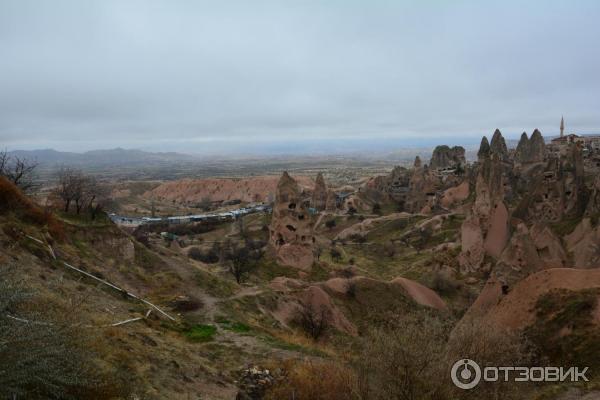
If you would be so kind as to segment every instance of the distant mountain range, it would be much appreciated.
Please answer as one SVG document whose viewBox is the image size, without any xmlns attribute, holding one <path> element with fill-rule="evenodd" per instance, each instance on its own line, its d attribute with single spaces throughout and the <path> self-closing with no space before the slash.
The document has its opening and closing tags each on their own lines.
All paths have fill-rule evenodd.
<svg viewBox="0 0 600 400">
<path fill-rule="evenodd" d="M 121 148 L 94 150 L 81 153 L 59 151 L 52 149 L 26 150 L 15 150 L 8 153 L 12 155 L 36 161 L 42 169 L 54 169 L 63 165 L 81 168 L 134 167 L 150 168 L 163 166 L 212 164 L 225 162 L 229 160 L 233 161 L 261 159 L 274 161 L 279 159 L 288 161 L 297 160 L 306 160 L 315 156 L 321 163 L 324 157 L 328 159 L 333 159 L 350 157 L 364 161 L 395 162 L 406 162 L 410 164 L 416 155 L 428 161 L 434 146 L 424 143 L 421 147 L 402 146 L 398 145 L 395 150 L 366 148 L 361 150 L 353 149 L 337 148 L 337 154 L 328 154 L 323 151 L 315 151 L 313 155 L 291 154 L 279 154 L 266 152 L 266 154 L 259 155 L 250 153 L 246 155 L 224 155 L 220 156 L 203 154 L 194 155 L 175 152 L 152 152 L 135 149 L 127 149 Z M 474 160 L 479 144 L 470 143 L 465 146 L 468 160 Z M 509 148 L 515 148 L 519 140 L 510 140 L 506 141 Z M 440 142 L 444 142 L 443 138 Z"/>
<path fill-rule="evenodd" d="M 108 165 L 113 166 L 125 165 L 130 166 L 138 164 L 140 165 L 157 164 L 171 164 L 193 162 L 200 160 L 196 156 L 173 152 L 155 153 L 132 149 L 114 148 L 116 149 L 95 150 L 82 153 L 68 152 L 63 152 L 52 149 L 30 150 L 17 150 L 9 152 L 11 155 L 36 161 L 42 166 L 66 165 L 71 166 L 91 165 L 100 166 Z"/>
</svg>

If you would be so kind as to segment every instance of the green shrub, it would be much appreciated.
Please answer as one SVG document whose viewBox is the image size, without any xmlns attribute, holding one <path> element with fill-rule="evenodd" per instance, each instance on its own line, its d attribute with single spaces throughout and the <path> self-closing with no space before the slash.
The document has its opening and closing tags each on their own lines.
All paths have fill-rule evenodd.
<svg viewBox="0 0 600 400">
<path fill-rule="evenodd" d="M 217 330 L 215 326 L 211 325 L 197 324 L 184 331 L 183 333 L 186 337 L 192 341 L 197 342 L 207 342 L 213 340 Z"/>
<path fill-rule="evenodd" d="M 237 322 L 235 322 L 224 326 L 224 329 L 234 332 L 239 333 L 248 333 L 251 329 L 249 326 L 243 323 Z"/>
</svg>

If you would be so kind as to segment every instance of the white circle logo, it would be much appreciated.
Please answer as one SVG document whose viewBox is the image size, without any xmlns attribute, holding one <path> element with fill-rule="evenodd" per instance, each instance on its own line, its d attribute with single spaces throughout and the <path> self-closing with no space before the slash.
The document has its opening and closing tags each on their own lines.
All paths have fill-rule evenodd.
<svg viewBox="0 0 600 400">
<path fill-rule="evenodd" d="M 479 366 L 475 361 L 468 359 L 462 359 L 453 364 L 451 371 L 452 382 L 459 388 L 466 390 L 474 388 L 481 381 L 481 370 Z"/>
</svg>

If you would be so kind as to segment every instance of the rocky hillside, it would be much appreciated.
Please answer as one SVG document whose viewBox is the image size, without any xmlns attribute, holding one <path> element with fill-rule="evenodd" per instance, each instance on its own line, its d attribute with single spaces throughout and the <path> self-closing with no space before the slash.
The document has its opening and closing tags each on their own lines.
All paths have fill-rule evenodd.
<svg viewBox="0 0 600 400">
<path fill-rule="evenodd" d="M 418 393 L 415 398 L 436 399 L 533 398 L 560 399 L 570 393 L 597 395 L 598 386 L 489 384 L 467 395 L 442 379 L 455 361 L 466 357 L 500 365 L 585 365 L 596 369 L 600 353 L 599 283 L 598 171 L 587 167 L 594 150 L 574 142 L 541 144 L 539 130 L 510 151 L 498 129 L 489 140 L 483 137 L 475 164 L 452 163 L 439 146 L 433 167 L 416 158 L 412 168 L 397 167 L 388 175 L 371 178 L 359 186 L 332 189 L 322 174 L 314 180 L 284 173 L 278 177 L 176 181 L 158 185 L 144 195 L 168 202 L 217 201 L 273 201 L 273 213 L 256 213 L 230 220 L 215 219 L 185 224 L 144 224 L 127 232 L 106 219 L 41 208 L 5 180 L 0 179 L 0 261 L 4 271 L 11 271 L 10 282 L 23 282 L 32 300 L 4 307 L 5 334 L 28 333 L 21 325 L 83 327 L 67 334 L 72 351 L 92 367 L 81 384 L 64 383 L 63 398 L 118 398 L 303 399 L 399 399 L 406 390 Z M 397 370 L 411 371 L 416 362 L 421 373 L 399 379 Z M 67 377 L 73 376 L 73 364 L 58 357 Z M 8 299 L 18 285 L 0 286 Z M 0 360 L 17 356 L 0 347 Z"/>
<path fill-rule="evenodd" d="M 278 176 L 265 176 L 259 177 L 232 179 L 186 179 L 168 182 L 162 184 L 145 194 L 147 198 L 153 197 L 160 200 L 165 200 L 183 203 L 198 203 L 206 198 L 212 201 L 226 201 L 239 200 L 245 202 L 266 202 L 273 201 L 278 181 Z M 310 187 L 315 186 L 310 178 L 302 177 L 298 177 L 299 183 L 305 187 Z"/>
</svg>

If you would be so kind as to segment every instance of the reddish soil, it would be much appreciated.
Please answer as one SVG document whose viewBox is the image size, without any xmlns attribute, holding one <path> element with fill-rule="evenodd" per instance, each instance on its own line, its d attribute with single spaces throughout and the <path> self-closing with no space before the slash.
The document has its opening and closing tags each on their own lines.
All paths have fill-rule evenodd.
<svg viewBox="0 0 600 400">
<path fill-rule="evenodd" d="M 528 326 L 535 321 L 535 304 L 539 297 L 554 289 L 565 289 L 576 291 L 592 288 L 600 288 L 600 270 L 590 270 L 563 268 L 555 268 L 541 271 L 530 276 L 516 284 L 513 288 L 509 288 L 509 294 L 500 297 L 499 303 L 490 307 L 485 317 L 507 328 L 520 329 Z M 498 296 L 498 291 L 496 285 L 492 285 L 483 291 L 481 296 L 490 297 Z M 478 299 L 474 305 L 481 305 L 486 301 Z"/>
<path fill-rule="evenodd" d="M 225 178 L 199 179 L 185 179 L 163 183 L 152 190 L 145 193 L 144 197 L 149 198 L 153 196 L 158 200 L 162 200 L 175 201 L 181 203 L 187 203 L 200 202 L 203 198 L 208 198 L 212 201 L 221 201 L 240 200 L 246 202 L 263 202 L 268 200 L 270 196 L 274 196 L 280 176 L 261 176 L 259 177 L 232 179 Z M 314 181 L 308 177 L 298 176 L 293 177 L 303 189 L 308 189 L 312 190 L 314 187 Z"/>
</svg>

